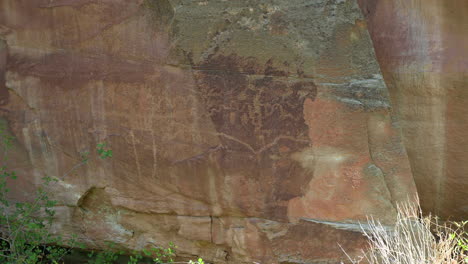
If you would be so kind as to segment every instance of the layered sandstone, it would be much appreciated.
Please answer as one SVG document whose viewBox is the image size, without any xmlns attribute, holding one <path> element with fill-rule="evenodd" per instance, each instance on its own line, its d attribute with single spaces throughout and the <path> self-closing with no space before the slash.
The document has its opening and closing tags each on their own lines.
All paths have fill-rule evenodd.
<svg viewBox="0 0 468 264">
<path fill-rule="evenodd" d="M 174 241 L 182 255 L 199 255 L 217 263 L 336 263 L 343 255 L 338 243 L 351 254 L 365 244 L 356 224 L 370 215 L 389 222 L 394 216 L 396 203 L 416 194 L 414 184 L 398 121 L 393 115 L 392 104 L 376 58 L 365 20 L 356 0 L 308 1 L 226 1 L 160 0 L 132 1 L 62 0 L 50 1 L 2 0 L 0 6 L 0 70 L 2 115 L 17 140 L 10 164 L 24 176 L 16 189 L 16 195 L 27 197 L 43 175 L 56 176 L 62 179 L 50 189 L 61 202 L 55 229 L 68 234 L 76 233 L 91 247 L 102 247 L 105 241 L 113 241 L 124 247 L 138 249 L 142 247 Z M 115 155 L 109 160 L 90 159 L 90 163 L 69 173 L 85 151 L 93 151 L 98 142 L 107 142 Z"/>
</svg>

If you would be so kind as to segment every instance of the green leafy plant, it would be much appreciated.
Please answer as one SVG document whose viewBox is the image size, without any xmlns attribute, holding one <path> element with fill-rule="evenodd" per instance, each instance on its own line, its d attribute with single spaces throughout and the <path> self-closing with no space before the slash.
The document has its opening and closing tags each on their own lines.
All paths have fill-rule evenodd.
<svg viewBox="0 0 468 264">
<path fill-rule="evenodd" d="M 191 260 L 190 259 L 189 264 L 204 264 L 204 262 L 202 258 L 200 258 L 196 261 L 193 261 Z"/>
<path fill-rule="evenodd" d="M 135 255 L 130 255 L 129 257 L 130 261 L 129 259 L 128 264 L 137 264 L 139 260 L 140 260 L 144 257 L 141 254 L 137 253 L 133 254 Z"/>
<path fill-rule="evenodd" d="M 74 248 L 84 248 L 83 244 L 79 243 L 76 236 L 66 239 L 50 233 L 55 215 L 54 208 L 59 202 L 52 199 L 47 191 L 51 185 L 56 183 L 80 167 L 88 163 L 89 159 L 89 152 L 85 151 L 80 154 L 81 161 L 72 168 L 60 178 L 44 177 L 41 185 L 37 188 L 35 197 L 32 202 L 15 202 L 8 198 L 9 191 L 8 184 L 17 179 L 16 173 L 5 166 L 0 166 L 0 263 L 11 264 L 32 264 L 49 263 L 56 264 L 63 263 L 63 258 Z M 174 263 L 175 252 L 176 246 L 172 243 L 166 248 L 156 246 L 140 251 L 135 251 L 128 257 L 128 264 L 136 264 L 145 259 L 150 259 L 156 264 Z M 107 242 L 108 249 L 104 251 L 93 251 L 88 254 L 88 264 L 112 264 L 117 262 L 121 256 L 125 255 L 124 251 L 115 250 L 115 243 Z M 14 139 L 0 122 L 0 147 L 4 147 L 2 157 L 4 164 L 8 157 L 7 152 L 13 145 Z M 99 158 L 103 159 L 112 158 L 112 151 L 105 142 L 97 144 L 96 149 Z M 197 261 L 189 260 L 189 264 L 205 264 L 200 257 Z"/>
<path fill-rule="evenodd" d="M 104 159 L 112 157 L 112 150 L 106 148 L 107 146 L 107 144 L 105 143 L 101 143 L 97 144 L 97 152 L 102 160 L 103 159 Z"/>
<path fill-rule="evenodd" d="M 468 231 L 467 233 L 466 229 L 468 226 L 468 220 L 465 221 L 457 222 L 452 223 L 458 228 L 458 232 L 454 232 L 450 234 L 450 237 L 456 241 L 456 250 L 459 256 L 463 259 L 464 263 L 468 263 Z"/>
<path fill-rule="evenodd" d="M 7 185 L 18 178 L 16 174 L 4 165 L 0 167 L 0 263 L 13 264 L 59 263 L 70 250 L 75 247 L 84 247 L 78 241 L 76 236 L 65 239 L 58 235 L 55 235 L 50 232 L 55 216 L 55 212 L 54 208 L 59 202 L 52 199 L 47 190 L 51 185 L 61 180 L 49 176 L 43 177 L 42 182 L 37 189 L 33 201 L 27 202 L 14 201 L 8 197 L 10 190 Z M 4 127 L 4 124 L 0 124 L 0 147 L 3 148 L 3 164 L 8 159 L 8 150 L 12 147 L 14 138 L 8 132 Z M 112 156 L 112 151 L 109 149 L 104 149 L 106 143 L 102 143 L 98 148 L 98 153 L 100 157 L 104 159 Z M 74 166 L 66 175 L 80 166 L 87 163 L 88 159 L 87 153 L 82 156 L 82 162 Z"/>
<path fill-rule="evenodd" d="M 0 168 L 0 263 L 18 264 L 22 263 L 29 264 L 58 262 L 68 252 L 68 248 L 57 246 L 65 241 L 60 236 L 54 236 L 49 232 L 55 213 L 53 208 L 58 202 L 51 199 L 46 190 L 48 185 L 58 180 L 50 177 L 44 177 L 42 183 L 37 189 L 35 197 L 32 202 L 13 202 L 8 197 L 9 192 L 8 183 L 17 179 L 16 173 L 9 170 L 4 164 Z M 10 135 L 2 122 L 0 125 L 0 146 L 3 151 L 2 162 L 5 163 L 8 158 L 8 151 L 13 146 L 14 137 Z M 71 246 L 78 246 L 75 236 L 65 242 Z"/>
<path fill-rule="evenodd" d="M 64 174 L 61 178 L 64 179 L 71 173 L 76 170 L 80 167 L 87 164 L 89 160 L 89 151 L 85 151 L 80 153 L 80 155 L 81 161 L 72 167 L 68 172 Z M 106 149 L 107 143 L 98 143 L 96 149 L 97 153 L 99 157 L 99 158 L 104 159 L 111 158 L 112 156 L 112 150 L 110 149 Z"/>
<path fill-rule="evenodd" d="M 119 257 L 119 256 L 124 254 L 124 252 L 122 251 L 116 251 L 114 250 L 115 246 L 115 244 L 111 242 L 107 242 L 108 250 L 104 251 L 101 251 L 97 252 L 93 251 L 88 254 L 88 264 L 110 264 L 116 262 Z"/>
<path fill-rule="evenodd" d="M 143 253 L 148 257 L 152 257 L 154 262 L 157 264 L 164 263 L 171 263 L 175 260 L 172 259 L 176 256 L 175 252 L 176 246 L 171 242 L 170 242 L 168 247 L 167 248 L 153 247 L 151 249 L 147 250 L 147 249 L 143 250 Z"/>
<path fill-rule="evenodd" d="M 7 187 L 7 181 L 16 179 L 16 172 L 9 171 L 4 167 L 0 167 L 0 224 L 1 228 L 0 257 L 0 263 L 6 263 L 17 264 L 21 263 L 30 264 L 50 262 L 58 262 L 68 253 L 69 249 L 58 245 L 66 243 L 70 247 L 80 246 L 75 237 L 65 240 L 59 236 L 52 235 L 49 231 L 54 219 L 55 212 L 53 208 L 58 202 L 51 199 L 45 190 L 49 184 L 58 180 L 50 177 L 44 177 L 42 185 L 37 190 L 35 199 L 31 202 L 18 202 L 12 203 L 7 197 L 9 190 Z"/>
<path fill-rule="evenodd" d="M 169 243 L 169 247 L 165 248 L 158 247 L 154 247 L 140 251 L 133 251 L 131 255 L 127 256 L 128 260 L 127 264 L 136 264 L 143 260 L 144 258 L 148 259 L 152 259 L 154 264 L 161 264 L 172 263 L 174 262 L 173 258 L 175 257 L 175 246 L 173 243 Z M 125 255 L 125 251 L 116 251 L 114 243 L 107 243 L 108 250 L 96 252 L 94 251 L 88 254 L 88 264 L 111 264 L 116 262 L 118 258 Z"/>
</svg>

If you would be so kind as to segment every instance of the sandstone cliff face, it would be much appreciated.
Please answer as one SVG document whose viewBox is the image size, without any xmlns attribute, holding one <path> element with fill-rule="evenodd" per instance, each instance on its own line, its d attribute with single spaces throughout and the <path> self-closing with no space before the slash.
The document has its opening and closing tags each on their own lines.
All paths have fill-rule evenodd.
<svg viewBox="0 0 468 264">
<path fill-rule="evenodd" d="M 390 93 L 395 112 L 401 121 L 405 144 L 423 207 L 426 211 L 431 211 L 441 216 L 465 220 L 468 216 L 468 201 L 467 197 L 468 183 L 468 142 L 467 138 L 468 120 L 468 2 L 461 0 L 448 1 L 426 0 L 381 0 L 375 1 L 361 0 L 361 6 L 369 21 L 369 27 L 379 62 Z"/>
<path fill-rule="evenodd" d="M 217 263 L 237 263 L 257 261 L 263 263 L 336 263 L 342 256 L 338 242 L 351 254 L 365 243 L 353 224 L 371 214 L 387 222 L 394 217 L 396 203 L 414 195 L 415 188 L 399 125 L 392 113 L 392 104 L 376 58 L 365 20 L 356 0 L 308 1 L 227 1 L 159 0 L 133 1 L 61 0 L 51 1 L 1 0 L 0 5 L 0 70 L 2 115 L 17 140 L 11 166 L 24 175 L 15 193 L 26 198 L 43 175 L 62 177 L 51 189 L 60 201 L 56 230 L 69 234 L 76 233 L 91 247 L 101 247 L 107 239 L 129 248 L 137 248 L 174 241 L 182 254 L 202 256 Z M 91 159 L 90 163 L 69 173 L 84 151 L 93 151 L 95 144 L 106 141 L 114 151 L 112 160 Z"/>
</svg>

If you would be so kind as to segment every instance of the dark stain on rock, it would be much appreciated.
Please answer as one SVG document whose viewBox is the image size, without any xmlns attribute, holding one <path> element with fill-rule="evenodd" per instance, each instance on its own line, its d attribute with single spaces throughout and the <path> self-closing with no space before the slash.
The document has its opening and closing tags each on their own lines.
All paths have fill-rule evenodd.
<svg viewBox="0 0 468 264">
<path fill-rule="evenodd" d="M 304 98 L 314 99 L 317 93 L 315 85 L 311 82 L 283 80 L 267 76 L 261 77 L 255 77 L 240 73 L 209 71 L 196 71 L 195 73 L 201 98 L 218 132 L 235 137 L 239 141 L 223 138 L 225 144 L 236 150 L 246 149 L 246 145 L 257 151 L 277 138 L 282 136 L 297 139 L 307 140 L 307 127 L 304 122 L 302 110 Z"/>
<path fill-rule="evenodd" d="M 263 75 L 257 76 L 260 71 L 277 74 L 281 72 L 272 67 L 271 59 L 265 66 L 258 65 L 253 58 L 243 58 L 233 55 L 225 57 L 219 56 L 194 68 L 198 69 L 194 73 L 201 99 L 218 132 L 235 137 L 239 142 L 224 139 L 226 144 L 233 149 L 245 149 L 247 145 L 256 151 L 282 137 L 300 140 L 307 140 L 307 133 L 308 129 L 303 118 L 303 101 L 307 98 L 314 100 L 317 94 L 317 87 L 312 81 L 294 80 Z"/>
<path fill-rule="evenodd" d="M 52 1 L 44 0 L 35 1 L 39 8 L 51 8 L 67 6 L 78 7 L 95 2 L 97 1 L 93 0 L 60 0 Z"/>
<path fill-rule="evenodd" d="M 0 40 L 0 105 L 4 105 L 8 103 L 9 99 L 9 94 L 8 90 L 6 86 L 6 79 L 5 73 L 6 75 L 7 57 L 8 51 L 6 42 L 2 40 Z"/>
<path fill-rule="evenodd" d="M 271 15 L 270 29 L 272 33 L 272 34 L 281 35 L 285 35 L 288 33 L 287 30 L 289 25 L 285 18 L 285 14 L 283 12 L 277 11 Z"/>
<path fill-rule="evenodd" d="M 24 75 L 33 76 L 41 79 L 41 81 L 50 82 L 68 89 L 78 86 L 91 80 L 103 80 L 127 83 L 141 82 L 145 75 L 153 71 L 153 68 L 150 63 L 116 59 L 112 57 L 104 55 L 91 55 L 77 54 L 70 52 L 58 52 L 36 59 L 18 56 L 11 56 L 8 61 L 8 70 Z"/>
<path fill-rule="evenodd" d="M 194 69 L 200 70 L 211 71 L 220 71 L 228 73 L 239 73 L 251 75 L 262 75 L 284 77 L 290 76 L 288 72 L 282 69 L 278 69 L 278 68 L 274 66 L 274 61 L 270 58 L 264 65 L 258 64 L 258 58 L 252 57 L 241 57 L 234 54 L 228 55 L 211 55 L 208 59 L 201 63 L 196 65 L 192 64 Z"/>
<path fill-rule="evenodd" d="M 169 1 L 167 0 L 145 0 L 143 4 L 143 7 L 149 9 L 151 14 L 151 18 L 154 24 L 158 27 L 160 27 L 168 25 L 174 16 L 174 10 Z"/>
<path fill-rule="evenodd" d="M 268 76 L 288 76 L 288 74 L 286 71 L 277 69 L 273 66 L 273 62 L 270 58 L 270 60 L 268 60 L 265 67 L 264 74 Z"/>
<path fill-rule="evenodd" d="M 226 173 L 242 171 L 242 175 L 254 182 L 248 183 L 258 188 L 258 194 L 251 197 L 263 201 L 264 205 L 258 208 L 251 206 L 259 202 L 239 202 L 238 206 L 245 214 L 260 215 L 283 221 L 287 221 L 287 210 L 284 203 L 301 192 L 301 187 L 307 183 L 313 175 L 304 171 L 302 167 L 290 158 L 291 153 L 299 151 L 309 146 L 308 131 L 303 114 L 303 103 L 306 98 L 314 100 L 317 94 L 317 88 L 313 81 L 307 80 L 285 78 L 285 73 L 275 68 L 272 59 L 264 65 L 259 65 L 254 58 L 244 58 L 234 55 L 228 56 L 216 56 L 195 67 L 194 76 L 196 80 L 199 97 L 214 125 L 223 146 L 223 155 L 218 156 L 218 162 Z"/>
<path fill-rule="evenodd" d="M 210 55 L 206 61 L 197 65 L 193 65 L 193 68 L 198 70 L 213 71 L 219 71 L 229 73 L 257 74 L 261 74 L 261 69 L 257 63 L 255 57 L 240 58 L 233 54 L 225 56 L 223 55 Z"/>
<path fill-rule="evenodd" d="M 378 1 L 366 0 L 358 0 L 358 3 L 364 16 L 367 18 L 365 19 L 370 18 L 368 17 L 372 15 L 371 14 L 375 13 L 376 7 L 378 3 Z"/>
</svg>

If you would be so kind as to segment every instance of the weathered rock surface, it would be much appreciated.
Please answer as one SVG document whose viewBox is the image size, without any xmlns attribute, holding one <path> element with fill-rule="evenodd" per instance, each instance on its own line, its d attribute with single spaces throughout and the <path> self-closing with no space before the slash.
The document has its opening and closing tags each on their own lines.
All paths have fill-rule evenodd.
<svg viewBox="0 0 468 264">
<path fill-rule="evenodd" d="M 369 27 L 379 62 L 390 93 L 395 112 L 401 121 L 405 144 L 423 208 L 438 215 L 455 219 L 468 219 L 468 141 L 467 137 L 468 125 L 468 63 L 468 2 L 461 0 L 446 1 L 430 0 L 361 0 L 361 6 L 369 21 Z"/>
<path fill-rule="evenodd" d="M 43 175 L 57 176 L 63 179 L 51 188 L 61 202 L 56 230 L 77 234 L 92 247 L 102 247 L 108 239 L 131 249 L 173 241 L 184 255 L 198 255 L 218 263 L 281 263 L 337 263 L 343 256 L 338 243 L 351 254 L 364 246 L 363 236 L 347 227 L 371 214 L 387 222 L 394 217 L 395 204 L 415 194 L 415 188 L 398 123 L 392 115 L 392 105 L 376 59 L 365 20 L 356 0 L 280 1 L 200 1 L 158 0 L 136 1 L 58 0 L 52 1 L 0 0 L 0 69 L 2 114 L 17 139 L 12 166 L 24 176 L 15 192 L 27 197 Z M 94 149 L 97 143 L 106 141 L 112 149 L 115 157 L 104 161 L 91 157 L 89 164 L 70 171 L 79 162 L 83 153 Z"/>
</svg>

